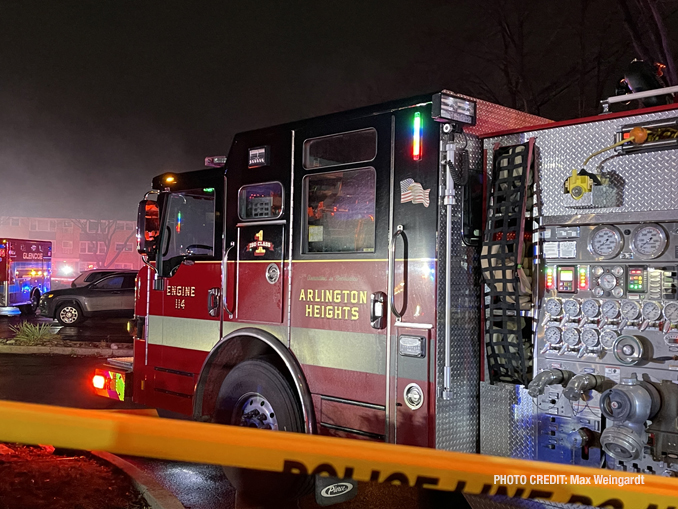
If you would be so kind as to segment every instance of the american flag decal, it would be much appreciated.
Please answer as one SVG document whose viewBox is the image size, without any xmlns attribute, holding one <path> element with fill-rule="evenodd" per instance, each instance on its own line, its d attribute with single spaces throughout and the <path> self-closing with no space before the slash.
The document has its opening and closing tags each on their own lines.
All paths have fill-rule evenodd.
<svg viewBox="0 0 678 509">
<path fill-rule="evenodd" d="M 411 202 L 416 205 L 420 203 L 427 207 L 429 206 L 429 197 L 430 189 L 424 190 L 421 184 L 417 183 L 413 179 L 409 178 L 400 182 L 401 190 L 401 203 Z"/>
</svg>

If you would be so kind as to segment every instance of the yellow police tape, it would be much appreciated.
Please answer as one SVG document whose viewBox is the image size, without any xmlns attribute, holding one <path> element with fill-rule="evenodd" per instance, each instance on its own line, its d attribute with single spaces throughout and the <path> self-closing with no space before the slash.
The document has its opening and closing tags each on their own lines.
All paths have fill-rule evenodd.
<svg viewBox="0 0 678 509">
<path fill-rule="evenodd" d="M 559 502 L 576 502 L 605 508 L 668 509 L 678 507 L 678 480 L 659 476 L 632 474 L 595 469 L 472 454 L 448 452 L 423 448 L 235 427 L 116 413 L 11 402 L 0 402 L 0 441 L 33 444 L 51 444 L 58 447 L 107 451 L 115 453 L 199 463 L 220 464 L 269 471 L 318 474 L 352 478 L 356 480 L 394 483 L 474 494 L 497 495 L 526 499 L 535 498 Z M 629 480 L 632 484 L 618 485 Z"/>
</svg>

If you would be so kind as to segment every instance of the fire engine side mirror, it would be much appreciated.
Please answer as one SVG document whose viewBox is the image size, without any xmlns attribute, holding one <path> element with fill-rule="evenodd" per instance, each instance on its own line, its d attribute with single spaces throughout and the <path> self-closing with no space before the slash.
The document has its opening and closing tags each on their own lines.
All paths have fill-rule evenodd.
<svg viewBox="0 0 678 509">
<path fill-rule="evenodd" d="M 370 309 L 370 320 L 372 328 L 379 329 L 383 329 L 385 326 L 385 308 L 386 294 L 383 292 L 376 292 L 371 294 Z"/>
<path fill-rule="evenodd" d="M 137 250 L 141 255 L 145 255 L 152 258 L 157 251 L 157 246 L 159 235 L 159 210 L 157 201 L 143 200 L 139 203 L 137 219 Z"/>
</svg>

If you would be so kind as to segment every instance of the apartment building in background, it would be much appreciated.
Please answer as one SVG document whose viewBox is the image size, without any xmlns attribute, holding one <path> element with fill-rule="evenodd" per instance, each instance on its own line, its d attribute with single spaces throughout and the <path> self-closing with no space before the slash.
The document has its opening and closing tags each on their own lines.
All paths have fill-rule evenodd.
<svg viewBox="0 0 678 509">
<path fill-rule="evenodd" d="M 18 217 L 0 216 L 0 237 L 52 241 L 52 274 L 53 288 L 67 286 L 80 272 L 92 269 L 103 268 L 126 269 L 140 269 L 142 262 L 136 250 L 136 223 L 129 221 L 107 220 L 91 220 L 66 218 Z"/>
</svg>

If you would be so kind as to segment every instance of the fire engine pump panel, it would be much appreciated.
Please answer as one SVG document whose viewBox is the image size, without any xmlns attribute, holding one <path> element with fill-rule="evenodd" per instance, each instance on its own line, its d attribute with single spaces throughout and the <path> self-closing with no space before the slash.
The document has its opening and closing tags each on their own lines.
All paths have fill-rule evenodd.
<svg viewBox="0 0 678 509">
<path fill-rule="evenodd" d="M 678 157 L 676 124 L 678 115 L 675 110 L 608 119 L 604 115 L 591 121 L 484 140 L 488 156 L 487 170 L 495 187 L 504 184 L 510 167 L 505 155 L 534 146 L 533 180 L 527 180 L 521 188 L 525 195 L 535 194 L 534 202 L 525 199 L 525 207 L 500 208 L 495 192 L 485 234 L 483 255 L 495 251 L 502 238 L 495 225 L 513 213 L 515 217 L 506 222 L 518 233 L 523 227 L 527 255 L 521 259 L 523 268 L 539 277 L 513 276 L 516 257 L 506 256 L 501 268 L 515 282 L 498 305 L 497 279 L 484 268 L 486 288 L 486 379 L 481 385 L 481 452 L 561 463 L 670 476 L 678 475 L 678 322 L 678 207 L 676 203 Z M 501 443 L 490 435 L 490 427 L 508 430 Z M 495 410 L 500 403 L 512 410 L 502 413 Z M 503 330 L 491 322 L 502 321 Z M 495 338 L 503 332 L 503 343 Z"/>
</svg>

